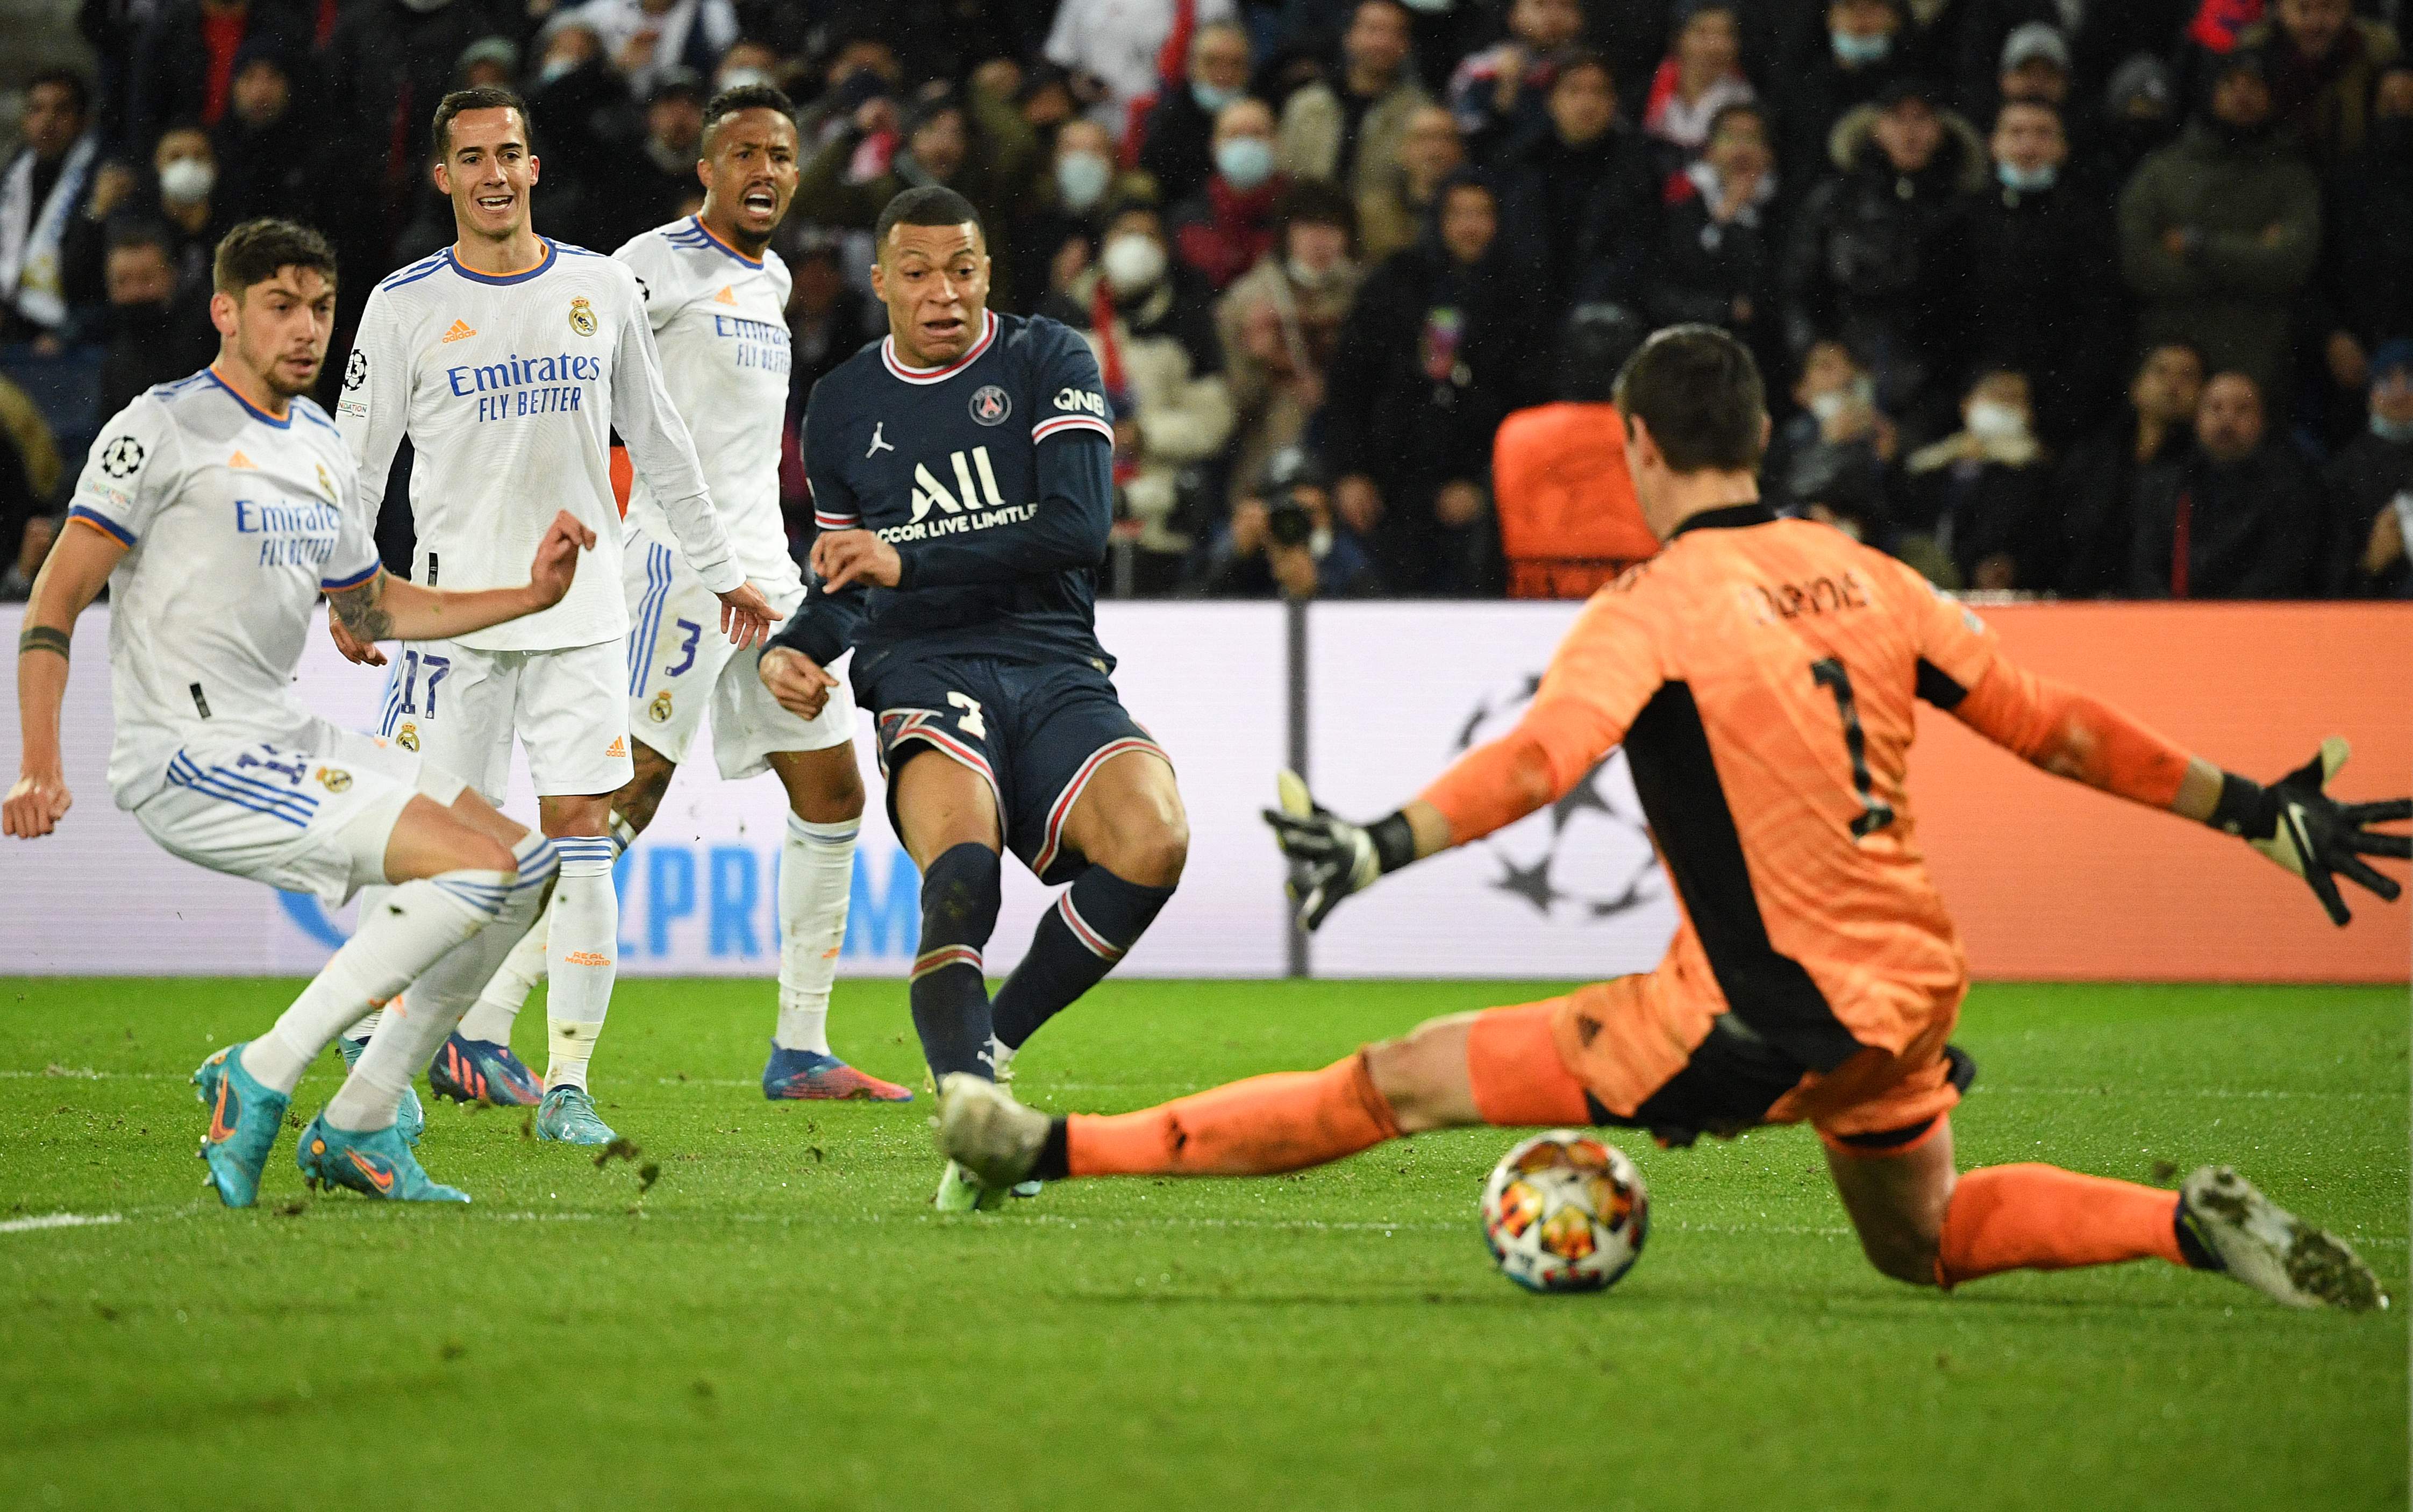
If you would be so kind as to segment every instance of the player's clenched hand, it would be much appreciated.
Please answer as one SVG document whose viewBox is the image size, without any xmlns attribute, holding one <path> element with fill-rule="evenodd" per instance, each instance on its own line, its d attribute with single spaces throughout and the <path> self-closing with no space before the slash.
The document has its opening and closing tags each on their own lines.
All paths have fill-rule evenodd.
<svg viewBox="0 0 2413 1512">
<path fill-rule="evenodd" d="M 1279 808 L 1263 811 L 1284 855 L 1295 864 L 1286 888 L 1298 909 L 1298 923 L 1310 932 L 1317 928 L 1342 898 L 1373 883 L 1383 870 L 1372 838 L 1365 828 L 1341 819 L 1313 801 L 1304 780 L 1286 769 L 1278 776 Z"/>
<path fill-rule="evenodd" d="M 807 721 L 820 716 L 831 692 L 838 687 L 837 680 L 805 654 L 787 647 L 768 648 L 758 660 L 758 675 L 776 700 L 786 710 Z"/>
<path fill-rule="evenodd" d="M 2326 784 L 2346 762 L 2350 748 L 2343 737 L 2328 737 L 2311 761 L 2266 789 L 2227 774 L 2216 821 L 2285 869 L 2305 880 L 2335 925 L 2344 926 L 2351 919 L 2334 878 L 2343 875 L 2388 902 L 2400 897 L 2401 884 L 2368 865 L 2361 856 L 2413 859 L 2413 836 L 2379 833 L 2370 826 L 2413 819 L 2413 798 L 2342 805 L 2325 793 Z"/>
<path fill-rule="evenodd" d="M 332 613 L 327 616 L 331 636 L 339 652 L 348 661 L 360 665 L 384 666 L 388 660 L 373 641 L 365 641 L 355 637 L 345 627 L 339 615 Z"/>
<path fill-rule="evenodd" d="M 0 802 L 0 833 L 29 839 L 49 835 L 72 806 L 72 796 L 61 773 L 54 771 L 23 775 L 10 789 L 5 800 Z"/>
<path fill-rule="evenodd" d="M 594 531 L 567 511 L 560 511 L 537 547 L 531 568 L 530 586 L 536 591 L 541 608 L 558 603 L 567 594 L 574 579 L 579 552 L 591 549 L 597 541 Z"/>
<path fill-rule="evenodd" d="M 822 533 L 815 541 L 811 556 L 811 567 L 822 580 L 824 591 L 834 593 L 857 581 L 883 587 L 896 587 L 901 577 L 901 559 L 894 547 L 867 530 L 856 529 Z"/>
<path fill-rule="evenodd" d="M 721 630 L 732 644 L 741 650 L 754 644 L 768 641 L 771 622 L 785 616 L 773 609 L 760 590 L 748 583 L 718 596 L 722 605 Z"/>
</svg>

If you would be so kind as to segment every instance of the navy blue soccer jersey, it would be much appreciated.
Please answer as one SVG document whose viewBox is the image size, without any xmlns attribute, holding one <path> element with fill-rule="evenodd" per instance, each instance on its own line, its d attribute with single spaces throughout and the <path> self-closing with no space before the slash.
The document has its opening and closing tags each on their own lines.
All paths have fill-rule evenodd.
<svg viewBox="0 0 2413 1512">
<path fill-rule="evenodd" d="M 858 679 L 883 662 L 967 654 L 1029 663 L 1075 660 L 1110 667 L 1094 630 L 1095 581 L 1111 526 L 1112 428 L 1099 369 L 1086 340 L 1059 321 L 987 313 L 980 337 L 961 360 L 940 368 L 914 369 L 901 363 L 892 336 L 866 348 L 819 381 L 807 404 L 803 449 L 819 526 L 824 530 L 867 528 L 897 549 L 901 577 L 896 589 L 857 587 L 808 597 L 777 638 L 825 665 L 852 645 Z"/>
</svg>

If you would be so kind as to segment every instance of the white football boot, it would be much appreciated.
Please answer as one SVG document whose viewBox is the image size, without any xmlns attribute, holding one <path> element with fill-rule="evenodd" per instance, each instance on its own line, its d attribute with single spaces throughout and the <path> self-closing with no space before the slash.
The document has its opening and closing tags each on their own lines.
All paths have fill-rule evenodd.
<svg viewBox="0 0 2413 1512">
<path fill-rule="evenodd" d="M 1027 1180 L 1047 1138 L 1050 1123 L 1047 1116 L 1020 1104 L 999 1087 L 975 1076 L 954 1073 L 941 1080 L 937 1139 L 941 1149 L 980 1184 L 1000 1193 Z"/>
<path fill-rule="evenodd" d="M 2344 1241 L 2280 1208 L 2229 1166 L 2199 1167 L 2182 1183 L 2179 1222 L 2228 1275 L 2291 1308 L 2309 1309 L 2326 1305 L 2360 1312 L 2387 1308 L 2390 1300 L 2372 1271 Z"/>
</svg>

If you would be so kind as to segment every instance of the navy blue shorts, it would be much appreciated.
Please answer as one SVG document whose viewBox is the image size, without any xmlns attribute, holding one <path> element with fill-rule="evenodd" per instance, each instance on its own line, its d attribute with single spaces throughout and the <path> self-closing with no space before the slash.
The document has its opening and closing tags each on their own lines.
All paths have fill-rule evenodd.
<svg viewBox="0 0 2413 1512">
<path fill-rule="evenodd" d="M 884 666 L 857 684 L 857 702 L 876 716 L 879 757 L 887 786 L 891 826 L 904 834 L 896 808 L 896 773 L 925 747 L 976 771 L 990 786 L 1009 850 L 1046 884 L 1069 882 L 1087 863 L 1065 848 L 1061 831 L 1073 806 L 1094 774 L 1109 758 L 1132 749 L 1165 754 L 1122 706 L 1108 674 L 1086 661 L 1025 665 L 987 658 L 946 658 Z"/>
</svg>

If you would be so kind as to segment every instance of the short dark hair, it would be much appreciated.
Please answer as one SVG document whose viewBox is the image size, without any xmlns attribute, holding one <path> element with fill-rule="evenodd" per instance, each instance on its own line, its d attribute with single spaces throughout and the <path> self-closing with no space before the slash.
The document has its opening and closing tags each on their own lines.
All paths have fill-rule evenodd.
<svg viewBox="0 0 2413 1512">
<path fill-rule="evenodd" d="M 951 227 L 970 223 L 981 228 L 982 222 L 978 211 L 963 194 L 940 185 L 928 185 L 903 190 L 890 200 L 880 215 L 874 227 L 875 255 L 883 256 L 891 233 L 896 226 Z"/>
<path fill-rule="evenodd" d="M 1620 373 L 1648 334 L 1649 327 L 1626 306 L 1606 303 L 1590 303 L 1577 305 L 1569 315 L 1559 343 L 1557 395 L 1562 401 L 1584 403 L 1612 403 Z"/>
<path fill-rule="evenodd" d="M 718 126 L 729 115 L 750 110 L 769 110 L 794 123 L 795 108 L 790 97 L 775 85 L 757 83 L 725 89 L 713 96 L 703 108 L 703 138 L 705 155 L 709 156 L 710 144 Z"/>
<path fill-rule="evenodd" d="M 79 116 L 89 115 L 91 106 L 91 86 L 80 73 L 67 67 L 53 67 L 36 72 L 23 86 L 28 96 L 36 89 L 48 85 L 65 88 L 73 97 L 76 111 Z"/>
<path fill-rule="evenodd" d="M 111 254 L 119 250 L 149 246 L 158 251 L 171 261 L 173 242 L 167 229 L 155 219 L 141 215 L 120 215 L 111 216 L 105 230 L 105 251 Z"/>
<path fill-rule="evenodd" d="M 1625 363 L 1615 383 L 1614 397 L 1623 414 L 1645 424 L 1671 470 L 1677 472 L 1756 470 L 1766 428 L 1765 392 L 1758 367 L 1748 347 L 1721 328 L 1696 323 L 1668 327 L 1651 334 Z"/>
<path fill-rule="evenodd" d="M 216 290 L 239 298 L 252 286 L 272 279 L 288 266 L 317 270 L 332 287 L 336 279 L 336 257 L 325 236 L 310 227 L 284 218 L 264 217 L 244 222 L 231 230 L 219 241 L 214 259 L 214 284 Z"/>
<path fill-rule="evenodd" d="M 1728 120 L 1739 116 L 1748 116 L 1760 124 L 1764 135 L 1772 135 L 1772 125 L 1767 109 L 1755 98 L 1745 98 L 1731 101 L 1720 107 L 1711 116 L 1703 136 L 1704 143 L 1713 141 Z"/>
<path fill-rule="evenodd" d="M 1272 208 L 1274 244 L 1278 256 L 1293 225 L 1306 224 L 1337 226 L 1345 231 L 1354 249 L 1358 229 L 1355 200 L 1345 190 L 1327 181 L 1304 177 L 1290 184 L 1277 199 Z"/>
<path fill-rule="evenodd" d="M 1552 86 L 1579 69 L 1595 69 L 1601 72 L 1613 94 L 1619 93 L 1615 71 L 1606 56 L 1603 52 L 1577 46 L 1562 54 L 1552 80 Z"/>
<path fill-rule="evenodd" d="M 517 111 L 524 130 L 533 137 L 533 128 L 526 103 L 515 92 L 498 85 L 482 85 L 453 91 L 444 96 L 437 105 L 431 123 L 431 147 L 438 162 L 449 155 L 449 127 L 459 113 L 474 110 L 506 109 Z"/>
</svg>

